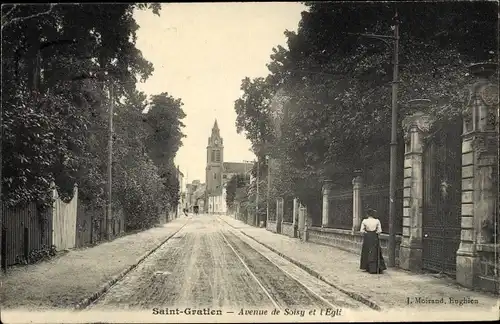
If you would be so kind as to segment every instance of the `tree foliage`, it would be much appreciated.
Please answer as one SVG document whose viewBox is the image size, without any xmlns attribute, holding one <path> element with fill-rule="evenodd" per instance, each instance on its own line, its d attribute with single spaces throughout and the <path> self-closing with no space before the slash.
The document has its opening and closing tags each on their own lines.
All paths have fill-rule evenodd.
<svg viewBox="0 0 500 324">
<path fill-rule="evenodd" d="M 256 130 L 273 130 L 265 153 L 279 162 L 271 171 L 273 192 L 282 196 L 297 196 L 310 208 L 318 205 L 322 179 L 333 179 L 335 185 L 348 187 L 354 170 L 363 169 L 368 182 L 388 184 L 391 113 L 392 45 L 386 46 L 382 41 L 356 36 L 360 33 L 392 35 L 396 8 L 400 19 L 400 52 L 399 121 L 412 112 L 407 103 L 410 99 L 427 98 L 433 101 L 428 113 L 438 120 L 455 121 L 463 114 L 466 85 L 473 81 L 466 70 L 469 63 L 496 59 L 497 33 L 496 4 L 481 2 L 436 2 L 423 5 L 409 2 L 399 3 L 372 3 L 306 2 L 308 10 L 303 12 L 297 32 L 285 31 L 288 48 L 281 46 L 274 48 L 268 68 L 270 73 L 267 77 L 250 80 L 246 77 L 242 82 L 243 96 L 236 101 L 237 123 L 240 132 L 244 131 L 255 147 L 264 140 Z M 398 131 L 401 152 L 401 130 Z"/>
<path fill-rule="evenodd" d="M 176 207 L 179 202 L 179 183 L 177 171 L 174 162 L 174 158 L 178 150 L 182 144 L 182 139 L 186 136 L 181 132 L 184 125 L 181 120 L 186 117 L 182 109 L 183 104 L 180 99 L 175 99 L 167 93 L 153 96 L 150 103 L 150 108 L 146 115 L 146 122 L 149 126 L 151 130 L 147 140 L 147 150 L 148 154 L 158 169 L 166 190 L 167 197 L 171 206 Z"/>
<path fill-rule="evenodd" d="M 247 185 L 247 180 L 248 178 L 243 174 L 234 174 L 229 180 L 226 185 L 226 204 L 229 209 L 232 209 L 234 206 L 234 202 L 237 201 L 237 193 L 238 189 L 243 188 Z"/>
<path fill-rule="evenodd" d="M 136 32 L 139 27 L 133 17 L 134 10 L 150 10 L 159 15 L 160 4 L 133 4 L 90 4 L 10 5 L 2 6 L 2 39 L 3 173 L 3 199 L 7 206 L 16 206 L 32 201 L 38 201 L 46 205 L 50 204 L 49 185 L 54 181 L 62 197 L 70 200 L 74 183 L 79 185 L 79 197 L 84 203 L 102 207 L 106 198 L 105 188 L 107 180 L 109 126 L 108 119 L 110 105 L 114 104 L 113 151 L 113 204 L 125 210 L 129 227 L 137 228 L 151 226 L 158 217 L 158 210 L 165 205 L 174 203 L 178 185 L 173 159 L 181 143 L 183 125 L 180 121 L 184 116 L 180 101 L 164 93 L 152 98 L 152 110 L 145 115 L 144 110 L 148 105 L 148 97 L 136 90 L 136 82 L 149 78 L 154 68 L 136 47 Z M 165 164 L 158 164 L 157 153 L 151 149 L 151 145 L 164 150 Z M 172 178 L 165 178 L 163 174 L 169 168 Z"/>
</svg>

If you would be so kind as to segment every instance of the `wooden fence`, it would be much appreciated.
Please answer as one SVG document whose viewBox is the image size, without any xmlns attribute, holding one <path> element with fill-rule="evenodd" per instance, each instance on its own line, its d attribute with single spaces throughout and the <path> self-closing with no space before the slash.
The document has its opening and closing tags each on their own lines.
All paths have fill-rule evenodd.
<svg viewBox="0 0 500 324">
<path fill-rule="evenodd" d="M 56 188 L 53 189 L 53 195 L 54 201 L 53 206 L 52 239 L 53 245 L 55 245 L 57 250 L 62 250 L 74 248 L 76 243 L 76 231 L 77 215 L 78 193 L 78 188 L 75 184 L 74 188 L 72 200 L 66 203 L 60 199 Z"/>
<path fill-rule="evenodd" d="M 2 206 L 4 219 L 4 226 L 2 230 L 2 260 L 5 266 L 10 266 L 18 263 L 28 255 L 32 251 L 52 246 L 52 211 L 50 208 L 44 211 L 41 210 L 36 202 L 31 202 L 25 206 L 13 209 Z"/>
<path fill-rule="evenodd" d="M 2 231 L 1 249 L 2 257 L 2 268 L 18 264 L 25 260 L 31 252 L 55 246 L 57 250 L 61 250 L 88 246 L 104 240 L 106 228 L 104 207 L 90 208 L 83 203 L 78 201 L 78 189 L 75 185 L 72 200 L 67 203 L 61 200 L 56 189 L 53 189 L 53 196 L 54 200 L 52 208 L 42 210 L 35 201 L 21 207 L 13 208 L 2 207 L 4 221 Z M 122 209 L 115 208 L 113 212 L 112 224 L 113 236 L 117 236 L 125 232 L 125 214 Z"/>
<path fill-rule="evenodd" d="M 76 247 L 82 247 L 91 245 L 103 240 L 104 240 L 105 236 L 106 227 L 105 226 L 105 211 L 104 206 L 96 208 L 90 207 L 83 203 L 79 202 L 78 206 L 76 230 Z"/>
<path fill-rule="evenodd" d="M 95 207 L 91 207 L 80 201 L 79 200 L 76 225 L 76 238 L 75 247 L 79 248 L 92 245 L 102 241 L 106 239 L 106 216 L 105 206 Z M 118 236 L 125 232 L 125 214 L 122 209 L 117 208 L 113 209 L 112 222 L 112 233 L 113 237 Z"/>
</svg>

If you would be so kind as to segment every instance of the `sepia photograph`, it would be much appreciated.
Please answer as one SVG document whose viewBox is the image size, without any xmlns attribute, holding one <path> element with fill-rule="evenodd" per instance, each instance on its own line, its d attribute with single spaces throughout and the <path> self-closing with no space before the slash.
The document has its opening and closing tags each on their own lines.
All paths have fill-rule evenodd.
<svg viewBox="0 0 500 324">
<path fill-rule="evenodd" d="M 0 234 L 0 319 L 2 323 L 234 323 L 495 321 L 500 319 L 499 90 L 498 70 L 500 5 L 498 1 L 375 1 L 7 3 L 1 5 Z"/>
</svg>

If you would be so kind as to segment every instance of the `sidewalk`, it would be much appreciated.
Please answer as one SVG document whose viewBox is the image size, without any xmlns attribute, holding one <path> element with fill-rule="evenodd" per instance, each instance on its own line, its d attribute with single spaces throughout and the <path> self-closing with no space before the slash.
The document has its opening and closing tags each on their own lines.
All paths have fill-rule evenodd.
<svg viewBox="0 0 500 324">
<path fill-rule="evenodd" d="M 496 307 L 495 313 L 498 314 L 498 297 L 491 294 L 477 292 L 458 286 L 453 280 L 425 274 L 417 274 L 394 268 L 389 269 L 381 275 L 371 275 L 359 269 L 359 256 L 336 248 L 307 242 L 303 242 L 298 239 L 272 233 L 263 228 L 255 228 L 228 216 L 221 216 L 228 224 L 299 266 L 316 276 L 375 309 L 386 310 L 413 307 L 427 307 L 435 306 L 447 311 L 459 310 L 464 308 L 485 311 L 491 311 L 492 307 Z M 419 304 L 407 305 L 408 298 L 414 301 L 417 297 L 435 299 L 443 298 L 447 304 L 445 309 L 440 305 Z M 462 300 L 470 298 L 478 300 L 478 304 L 455 305 L 454 300 Z"/>
<path fill-rule="evenodd" d="M 52 308 L 71 308 L 86 302 L 95 297 L 121 277 L 151 252 L 179 230 L 189 218 L 181 217 L 161 226 L 137 233 L 124 236 L 111 241 L 89 248 L 71 250 L 66 254 L 48 261 L 37 264 L 7 269 L 7 275 L 0 275 L 1 287 L 0 303 L 4 309 L 25 308 L 32 310 L 42 310 Z"/>
</svg>

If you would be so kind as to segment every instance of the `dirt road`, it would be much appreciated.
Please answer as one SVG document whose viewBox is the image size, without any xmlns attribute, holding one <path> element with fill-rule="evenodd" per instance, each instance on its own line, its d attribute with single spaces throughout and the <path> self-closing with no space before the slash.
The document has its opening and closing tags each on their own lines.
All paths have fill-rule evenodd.
<svg viewBox="0 0 500 324">
<path fill-rule="evenodd" d="M 329 308 L 336 307 L 365 310 L 365 306 L 311 276 L 304 271 L 270 251 L 249 241 L 215 216 L 209 215 L 199 215 L 192 218 L 191 222 L 123 279 L 115 285 L 103 296 L 87 309 L 92 310 L 121 310 L 190 308 L 233 309 L 238 310 L 243 307 L 246 309 L 314 307 Z"/>
</svg>

